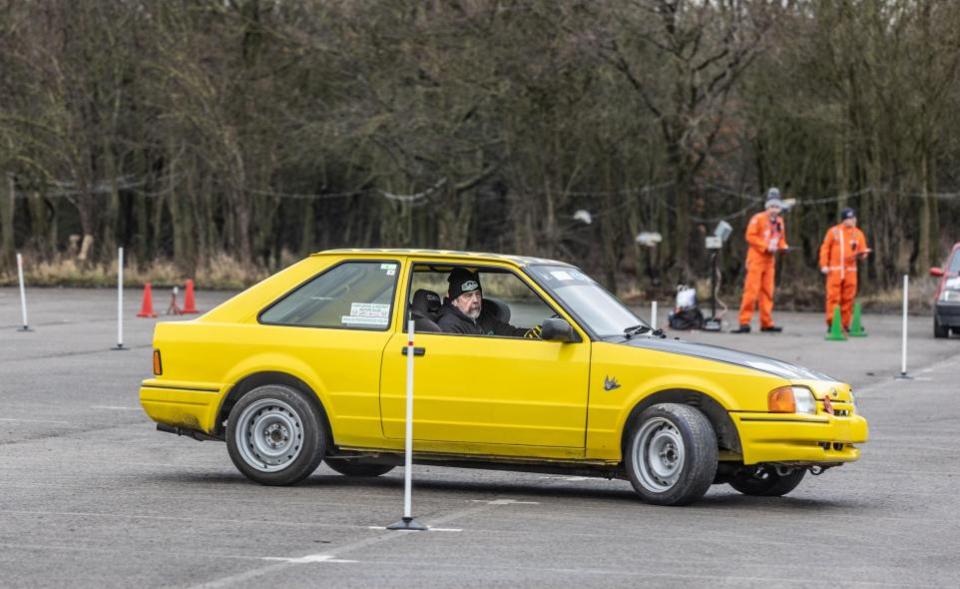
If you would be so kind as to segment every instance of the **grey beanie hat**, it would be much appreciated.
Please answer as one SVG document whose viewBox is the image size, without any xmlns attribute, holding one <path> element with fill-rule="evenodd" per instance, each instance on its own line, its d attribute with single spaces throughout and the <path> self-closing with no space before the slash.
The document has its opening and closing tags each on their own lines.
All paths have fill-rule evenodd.
<svg viewBox="0 0 960 589">
<path fill-rule="evenodd" d="M 766 196 L 765 207 L 770 208 L 768 207 L 775 206 L 781 208 L 785 208 L 785 204 L 781 198 L 781 193 L 778 187 L 774 187 L 769 188 Z"/>
</svg>

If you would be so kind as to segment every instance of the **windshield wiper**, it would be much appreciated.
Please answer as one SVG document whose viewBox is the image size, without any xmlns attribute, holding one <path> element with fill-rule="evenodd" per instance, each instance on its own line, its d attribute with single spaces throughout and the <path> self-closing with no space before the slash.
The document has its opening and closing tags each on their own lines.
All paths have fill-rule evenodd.
<svg viewBox="0 0 960 589">
<path fill-rule="evenodd" d="M 630 339 L 634 336 L 648 334 L 655 337 L 665 338 L 666 336 L 661 329 L 654 329 L 648 325 L 644 324 L 641 324 L 633 326 L 624 329 L 624 336 L 626 339 Z"/>
</svg>

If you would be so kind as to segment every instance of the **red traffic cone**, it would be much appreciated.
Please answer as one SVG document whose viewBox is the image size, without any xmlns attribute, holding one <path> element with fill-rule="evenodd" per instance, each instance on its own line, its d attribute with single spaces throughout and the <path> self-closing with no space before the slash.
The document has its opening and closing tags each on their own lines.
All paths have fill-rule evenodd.
<svg viewBox="0 0 960 589">
<path fill-rule="evenodd" d="M 194 283 L 192 279 L 188 279 L 186 282 L 183 308 L 181 310 L 181 314 L 197 314 L 199 312 L 195 304 Z"/>
<path fill-rule="evenodd" d="M 152 298 L 152 288 L 150 283 L 145 283 L 141 309 L 137 316 L 137 317 L 148 318 L 153 318 L 157 317 L 156 313 L 154 312 Z"/>
</svg>

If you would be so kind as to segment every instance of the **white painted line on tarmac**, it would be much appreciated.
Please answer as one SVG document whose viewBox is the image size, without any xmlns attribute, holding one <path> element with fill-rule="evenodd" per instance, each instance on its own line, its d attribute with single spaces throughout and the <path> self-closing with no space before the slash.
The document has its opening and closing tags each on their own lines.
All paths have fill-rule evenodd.
<svg viewBox="0 0 960 589">
<path fill-rule="evenodd" d="M 488 505 L 503 505 L 524 504 L 528 504 L 539 505 L 541 502 L 533 501 L 520 501 L 509 499 L 498 499 L 494 500 L 470 500 L 471 502 L 480 503 L 484 503 Z"/>
<path fill-rule="evenodd" d="M 264 557 L 260 560 L 277 561 L 293 564 L 326 563 L 357 563 L 358 561 L 354 560 L 336 559 L 333 555 L 323 554 L 314 554 L 301 557 L 293 557 L 289 558 L 283 557 Z"/>
<path fill-rule="evenodd" d="M 71 422 L 67 421 L 55 420 L 42 420 L 30 419 L 8 418 L 0 418 L 0 421 L 7 422 L 37 423 L 55 424 L 66 425 L 71 425 Z"/>
</svg>

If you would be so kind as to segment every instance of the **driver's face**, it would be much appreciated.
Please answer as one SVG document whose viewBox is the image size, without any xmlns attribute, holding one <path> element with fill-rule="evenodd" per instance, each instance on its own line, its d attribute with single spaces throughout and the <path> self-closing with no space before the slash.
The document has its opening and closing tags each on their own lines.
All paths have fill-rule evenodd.
<svg viewBox="0 0 960 589">
<path fill-rule="evenodd" d="M 453 305 L 459 309 L 463 314 L 475 320 L 479 317 L 482 304 L 482 297 L 480 289 L 471 292 L 463 293 L 453 301 Z"/>
</svg>

